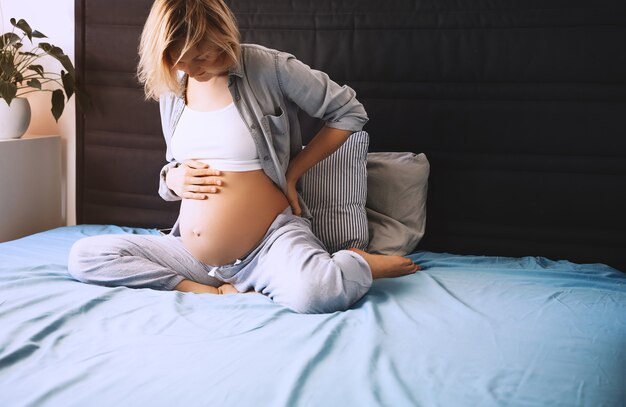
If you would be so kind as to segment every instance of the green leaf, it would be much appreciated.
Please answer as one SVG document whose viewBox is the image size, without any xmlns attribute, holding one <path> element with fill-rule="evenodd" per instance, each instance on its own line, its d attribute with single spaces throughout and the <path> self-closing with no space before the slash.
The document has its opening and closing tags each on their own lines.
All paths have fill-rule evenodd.
<svg viewBox="0 0 626 407">
<path fill-rule="evenodd" d="M 32 70 L 36 72 L 43 78 L 45 78 L 44 75 L 44 70 L 42 65 L 30 65 L 29 64 L 28 69 Z"/>
<path fill-rule="evenodd" d="M 0 48 L 4 48 L 20 42 L 20 37 L 14 33 L 10 32 L 9 32 L 0 36 Z"/>
<path fill-rule="evenodd" d="M 15 70 L 15 66 L 13 60 L 11 59 L 0 58 L 0 72 L 2 72 L 2 76 L 12 77 L 14 74 Z"/>
<path fill-rule="evenodd" d="M 17 92 L 17 86 L 13 83 L 1 80 L 0 81 L 0 97 L 6 101 L 9 106 L 11 102 L 15 97 Z"/>
<path fill-rule="evenodd" d="M 64 71 L 62 69 L 61 74 L 62 84 L 68 99 L 74 94 L 75 86 L 73 77 Z"/>
<path fill-rule="evenodd" d="M 34 78 L 30 80 L 27 83 L 28 86 L 34 88 L 41 90 L 42 89 L 41 82 L 37 79 Z"/>
<path fill-rule="evenodd" d="M 56 59 L 57 59 L 73 78 L 75 75 L 75 71 L 70 59 L 63 51 L 61 48 L 55 46 L 48 43 L 41 43 L 37 46 Z"/>
<path fill-rule="evenodd" d="M 19 52 L 20 55 L 31 56 L 33 57 L 37 57 L 37 54 L 30 52 Z"/>
<path fill-rule="evenodd" d="M 35 38 L 48 38 L 47 36 L 40 32 L 36 30 L 34 32 L 33 30 L 32 36 Z"/>
<path fill-rule="evenodd" d="M 14 18 L 11 18 L 10 21 L 12 25 L 20 29 L 26 34 L 28 38 L 32 41 L 32 37 L 33 31 L 32 29 L 27 22 L 23 19 L 21 19 L 16 23 Z"/>
<path fill-rule="evenodd" d="M 57 122 L 63 112 L 65 106 L 64 95 L 62 90 L 58 89 L 52 92 L 52 96 L 51 100 L 52 106 L 51 111 L 54 117 Z"/>
</svg>

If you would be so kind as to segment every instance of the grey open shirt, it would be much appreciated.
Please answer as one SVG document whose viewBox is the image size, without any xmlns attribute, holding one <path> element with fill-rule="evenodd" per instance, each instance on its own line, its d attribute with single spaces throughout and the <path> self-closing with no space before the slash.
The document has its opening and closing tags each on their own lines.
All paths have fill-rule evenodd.
<svg viewBox="0 0 626 407">
<path fill-rule="evenodd" d="M 328 127 L 355 132 L 361 130 L 368 119 L 362 104 L 357 100 L 355 91 L 347 86 L 340 86 L 329 78 L 324 72 L 312 69 L 289 54 L 257 45 L 242 44 L 240 62 L 229 70 L 229 88 L 238 111 L 249 129 L 257 148 L 264 172 L 287 194 L 286 175 L 290 159 L 302 150 L 302 141 L 297 113 L 300 108 L 311 116 L 322 119 Z M 171 148 L 171 139 L 184 107 L 184 98 L 168 92 L 160 97 L 160 107 L 162 126 L 167 147 L 166 156 L 168 162 L 161 171 L 159 195 L 168 202 L 182 199 L 168 188 L 164 180 L 168 170 L 180 164 L 173 159 Z M 308 209 L 300 197 L 302 216 L 310 218 Z M 178 220 L 172 230 L 172 234 L 179 235 Z"/>
</svg>

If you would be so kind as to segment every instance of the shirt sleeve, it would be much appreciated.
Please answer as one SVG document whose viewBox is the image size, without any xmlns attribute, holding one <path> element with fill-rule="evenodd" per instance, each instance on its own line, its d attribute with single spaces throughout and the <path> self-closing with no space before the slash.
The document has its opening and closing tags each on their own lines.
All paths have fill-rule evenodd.
<svg viewBox="0 0 626 407">
<path fill-rule="evenodd" d="M 288 53 L 279 53 L 277 57 L 277 71 L 279 84 L 284 95 L 311 116 L 323 120 L 328 127 L 355 132 L 361 130 L 368 120 L 366 112 L 363 106 L 356 98 L 356 92 L 346 85 L 342 86 L 331 80 L 327 74 L 321 71 L 312 69 Z"/>
<path fill-rule="evenodd" d="M 171 162 L 162 167 L 160 172 L 159 189 L 158 191 L 160 196 L 167 201 L 175 201 L 182 200 L 182 198 L 175 194 L 176 193 L 167 187 L 166 180 L 167 172 L 171 169 L 178 166 L 178 162 Z"/>
<path fill-rule="evenodd" d="M 170 130 L 170 124 L 172 104 L 171 95 L 165 95 L 160 97 L 160 112 L 162 129 L 166 142 L 166 159 L 168 163 L 162 167 L 160 172 L 158 193 L 165 201 L 177 201 L 183 199 L 177 195 L 167 186 L 166 181 L 167 172 L 172 168 L 174 168 L 179 165 L 174 159 L 170 146 L 171 135 L 169 134 Z"/>
</svg>

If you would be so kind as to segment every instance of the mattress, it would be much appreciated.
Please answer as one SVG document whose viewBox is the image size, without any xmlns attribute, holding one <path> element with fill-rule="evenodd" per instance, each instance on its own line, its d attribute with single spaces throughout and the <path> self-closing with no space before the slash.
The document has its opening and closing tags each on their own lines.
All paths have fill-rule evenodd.
<svg viewBox="0 0 626 407">
<path fill-rule="evenodd" d="M 279 406 L 452 406 L 467 405 L 496 406 L 619 406 L 626 398 L 626 274 L 602 264 L 578 264 L 539 257 L 508 258 L 459 255 L 419 251 L 409 256 L 425 269 L 410 277 L 376 280 L 368 294 L 348 311 L 317 315 L 298 315 L 258 294 L 213 295 L 93 286 L 74 281 L 67 272 L 67 256 L 72 243 L 83 236 L 110 233 L 157 234 L 158 230 L 100 225 L 85 225 L 60 228 L 0 244 L 0 406 L 153 406 L 256 405 Z"/>
</svg>

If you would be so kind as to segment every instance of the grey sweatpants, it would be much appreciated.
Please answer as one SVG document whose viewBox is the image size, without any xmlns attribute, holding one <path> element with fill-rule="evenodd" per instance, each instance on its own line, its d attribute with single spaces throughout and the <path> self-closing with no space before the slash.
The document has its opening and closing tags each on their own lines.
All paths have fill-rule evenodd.
<svg viewBox="0 0 626 407">
<path fill-rule="evenodd" d="M 226 282 L 235 286 L 241 292 L 253 290 L 266 295 L 275 302 L 302 313 L 321 313 L 346 310 L 363 296 L 371 288 L 372 278 L 368 264 L 362 257 L 352 251 L 344 250 L 329 255 L 319 239 L 312 234 L 309 220 L 293 215 L 289 206 L 283 213 L 279 214 L 269 228 L 261 242 L 252 252 L 232 264 L 216 267 L 199 262 L 184 247 L 180 237 L 149 235 L 103 235 L 84 238 L 76 242 L 71 249 L 69 260 L 69 272 L 77 280 L 98 285 L 171 290 L 185 279 L 216 287 Z"/>
</svg>

